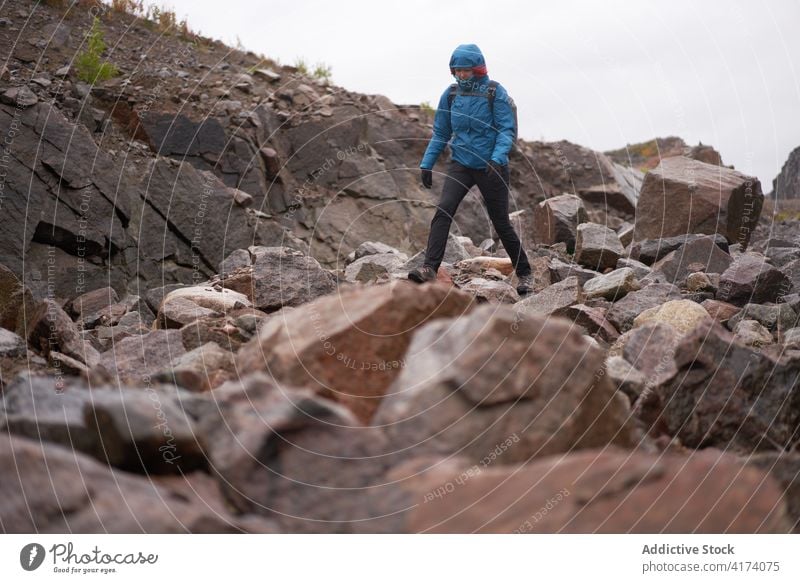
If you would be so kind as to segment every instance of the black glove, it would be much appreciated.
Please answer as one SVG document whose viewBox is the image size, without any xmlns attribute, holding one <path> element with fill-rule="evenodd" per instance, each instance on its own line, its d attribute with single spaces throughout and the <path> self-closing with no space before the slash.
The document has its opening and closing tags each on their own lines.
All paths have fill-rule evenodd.
<svg viewBox="0 0 800 583">
<path fill-rule="evenodd" d="M 502 170 L 506 167 L 495 161 L 490 161 L 487 165 L 486 169 L 486 173 L 490 175 L 494 173 L 502 177 Z"/>
<path fill-rule="evenodd" d="M 427 189 L 432 189 L 432 169 L 421 169 L 421 179 L 423 186 Z"/>
</svg>

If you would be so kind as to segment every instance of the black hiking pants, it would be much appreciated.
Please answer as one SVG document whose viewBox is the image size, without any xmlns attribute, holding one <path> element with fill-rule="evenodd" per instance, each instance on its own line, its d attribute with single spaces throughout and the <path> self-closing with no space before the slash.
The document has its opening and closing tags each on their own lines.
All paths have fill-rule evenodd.
<svg viewBox="0 0 800 583">
<path fill-rule="evenodd" d="M 501 172 L 478 170 L 466 167 L 452 160 L 448 166 L 441 197 L 432 221 L 426 252 L 425 263 L 436 271 L 443 259 L 452 220 L 462 200 L 473 185 L 477 185 L 483 198 L 489 217 L 509 256 L 518 276 L 524 276 L 531 273 L 531 268 L 526 254 L 508 216 L 509 198 L 509 166 L 502 167 Z"/>
</svg>

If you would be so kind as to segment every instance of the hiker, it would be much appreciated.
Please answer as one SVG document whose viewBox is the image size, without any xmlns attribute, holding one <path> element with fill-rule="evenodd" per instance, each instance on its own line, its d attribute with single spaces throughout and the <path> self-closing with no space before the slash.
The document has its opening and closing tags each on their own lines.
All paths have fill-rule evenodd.
<svg viewBox="0 0 800 583">
<path fill-rule="evenodd" d="M 478 185 L 490 218 L 511 260 L 518 278 L 517 292 L 522 296 L 533 290 L 533 279 L 528 258 L 508 217 L 509 181 L 508 155 L 516 137 L 516 115 L 506 91 L 500 84 L 489 80 L 483 55 L 475 44 L 462 44 L 455 49 L 450 60 L 450 71 L 458 82 L 447 88 L 441 97 L 435 114 L 433 134 L 420 164 L 422 185 L 426 188 L 432 188 L 432 169 L 446 145 L 450 145 L 452 158 L 447 168 L 441 197 L 432 221 L 423 265 L 409 273 L 408 278 L 418 283 L 435 280 L 439 266 L 443 258 L 452 220 L 461 201 L 473 185 Z"/>
</svg>

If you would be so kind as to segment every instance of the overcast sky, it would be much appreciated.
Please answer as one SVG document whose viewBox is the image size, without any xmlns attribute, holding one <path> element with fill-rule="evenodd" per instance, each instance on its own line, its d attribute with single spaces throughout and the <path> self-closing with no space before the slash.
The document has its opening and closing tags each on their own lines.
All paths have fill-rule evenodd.
<svg viewBox="0 0 800 583">
<path fill-rule="evenodd" d="M 331 66 L 334 83 L 354 91 L 384 94 L 398 104 L 435 102 L 451 80 L 447 66 L 452 50 L 460 43 L 477 43 L 485 55 L 490 76 L 504 85 L 518 104 L 521 138 L 552 141 L 564 139 L 601 151 L 667 135 L 678 135 L 692 145 L 700 141 L 717 147 L 726 163 L 760 178 L 765 194 L 792 149 L 800 145 L 800 0 L 767 2 L 674 0 L 623 2 L 584 0 L 535 1 L 493 0 L 362 2 L 311 0 L 227 1 L 169 0 L 161 5 L 174 8 L 179 17 L 186 16 L 192 29 L 234 45 L 238 38 L 245 48 L 292 65 L 300 56 L 310 63 L 323 62 Z"/>
</svg>

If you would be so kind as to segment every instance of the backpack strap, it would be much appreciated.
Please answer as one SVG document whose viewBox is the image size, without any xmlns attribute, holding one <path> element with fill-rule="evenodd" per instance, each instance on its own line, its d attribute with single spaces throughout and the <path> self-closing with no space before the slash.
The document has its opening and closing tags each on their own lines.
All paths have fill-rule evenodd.
<svg viewBox="0 0 800 583">
<path fill-rule="evenodd" d="M 485 96 L 487 97 L 491 115 L 493 127 L 494 127 L 494 104 L 498 83 L 496 80 L 489 80 L 487 91 L 485 94 L 478 92 L 465 92 L 460 94 L 465 95 Z M 448 96 L 448 108 L 452 110 L 452 105 L 458 90 L 458 83 L 454 83 L 450 85 Z"/>
<path fill-rule="evenodd" d="M 487 96 L 491 113 L 494 119 L 494 100 L 495 100 L 498 82 L 494 80 L 491 80 L 488 85 Z"/>
<path fill-rule="evenodd" d="M 456 94 L 458 89 L 458 83 L 454 83 L 450 85 L 448 96 L 448 109 L 452 109 L 452 105 Z"/>
</svg>

